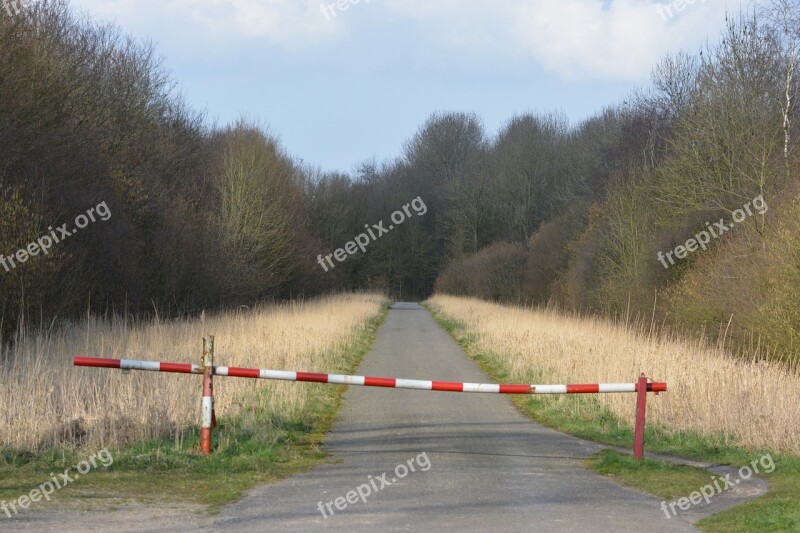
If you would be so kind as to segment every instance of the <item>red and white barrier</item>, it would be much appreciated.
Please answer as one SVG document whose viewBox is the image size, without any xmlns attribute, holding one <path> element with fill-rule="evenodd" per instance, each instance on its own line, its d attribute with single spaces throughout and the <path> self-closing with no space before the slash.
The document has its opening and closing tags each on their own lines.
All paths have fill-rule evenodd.
<svg viewBox="0 0 800 533">
<path fill-rule="evenodd" d="M 214 336 L 209 336 L 204 338 L 203 349 L 203 366 L 202 370 L 203 374 L 202 420 L 200 441 L 201 453 L 210 455 L 212 446 L 212 429 L 214 425 L 213 371 Z"/>
<path fill-rule="evenodd" d="M 214 370 L 215 375 L 247 378 L 305 382 L 405 389 L 453 392 L 514 394 L 565 394 L 588 393 L 630 393 L 637 392 L 638 385 L 634 383 L 542 385 L 530 384 L 489 384 L 419 380 L 378 377 L 282 371 L 216 366 Z M 666 383 L 647 383 L 647 392 L 659 392 L 668 390 Z"/>
<path fill-rule="evenodd" d="M 633 393 L 638 391 L 639 383 L 537 385 L 533 384 L 488 384 L 419 380 L 393 378 L 301 372 L 214 366 L 213 375 L 231 377 L 319 383 L 389 388 L 454 392 L 516 394 L 575 394 L 598 393 Z M 110 368 L 177 373 L 189 373 L 200 374 L 204 372 L 203 368 L 197 365 L 153 362 L 149 361 L 75 357 L 74 366 Z M 667 383 L 651 382 L 646 384 L 646 392 L 663 392 L 667 390 Z"/>
<path fill-rule="evenodd" d="M 210 335 L 204 338 L 202 366 L 197 365 L 138 360 L 78 357 L 73 358 L 75 366 L 203 375 L 202 425 L 200 435 L 200 451 L 205 454 L 211 453 L 212 443 L 212 430 L 216 425 L 213 398 L 213 376 L 219 376 L 360 386 L 454 392 L 513 394 L 560 394 L 637 393 L 637 403 L 634 446 L 634 457 L 642 460 L 644 447 L 646 397 L 648 392 L 665 392 L 668 384 L 661 382 L 650 382 L 642 373 L 637 383 L 536 385 L 532 384 L 486 384 L 422 380 L 286 371 L 218 366 L 214 366 L 214 337 Z"/>
</svg>

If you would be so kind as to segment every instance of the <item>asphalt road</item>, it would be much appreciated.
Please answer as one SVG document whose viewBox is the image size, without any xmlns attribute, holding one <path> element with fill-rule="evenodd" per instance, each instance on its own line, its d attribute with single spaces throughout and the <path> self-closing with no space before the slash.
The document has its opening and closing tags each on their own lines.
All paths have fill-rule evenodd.
<svg viewBox="0 0 800 533">
<path fill-rule="evenodd" d="M 299 531 L 452 530 L 489 531 L 500 528 L 511 531 L 695 531 L 681 516 L 667 519 L 656 498 L 629 490 L 584 468 L 581 461 L 600 447 L 537 425 L 520 415 L 505 396 L 482 394 L 467 394 L 353 387 L 346 394 L 341 417 L 327 441 L 327 450 L 341 462 L 323 465 L 285 481 L 258 488 L 245 499 L 225 509 L 208 527 L 216 531 Z M 400 302 L 393 307 L 359 373 L 364 374 L 407 378 L 481 382 L 492 382 L 420 305 Z"/>
</svg>

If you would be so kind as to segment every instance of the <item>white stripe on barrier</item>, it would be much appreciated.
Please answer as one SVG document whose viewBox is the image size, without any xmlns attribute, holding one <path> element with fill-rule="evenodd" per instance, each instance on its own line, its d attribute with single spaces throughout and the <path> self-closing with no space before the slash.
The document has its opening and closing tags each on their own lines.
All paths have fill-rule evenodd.
<svg viewBox="0 0 800 533">
<path fill-rule="evenodd" d="M 156 371 L 160 371 L 161 362 L 151 361 L 130 360 L 122 359 L 120 362 L 120 368 L 123 369 L 133 370 Z"/>
<path fill-rule="evenodd" d="M 213 399 L 210 397 L 202 397 L 202 427 L 206 428 L 210 428 L 212 425 Z"/>
<path fill-rule="evenodd" d="M 467 383 L 463 383 L 463 392 L 490 393 L 500 393 L 500 384 L 489 384 Z"/>
<path fill-rule="evenodd" d="M 431 381 L 414 380 L 397 378 L 395 388 L 399 388 L 419 390 L 431 390 L 433 386 L 433 382 Z"/>
<path fill-rule="evenodd" d="M 636 384 L 615 383 L 617 384 L 599 384 L 599 392 L 603 393 L 626 392 L 636 392 Z"/>
<path fill-rule="evenodd" d="M 535 394 L 567 394 L 567 385 L 535 385 Z"/>
<path fill-rule="evenodd" d="M 354 376 L 346 375 L 330 374 L 328 377 L 328 383 L 332 384 L 336 384 L 353 385 L 363 386 L 365 382 L 365 376 Z"/>
<path fill-rule="evenodd" d="M 288 381 L 296 381 L 297 377 L 297 373 L 292 371 L 288 371 L 266 370 L 262 369 L 260 372 L 260 379 L 272 379 Z"/>
</svg>

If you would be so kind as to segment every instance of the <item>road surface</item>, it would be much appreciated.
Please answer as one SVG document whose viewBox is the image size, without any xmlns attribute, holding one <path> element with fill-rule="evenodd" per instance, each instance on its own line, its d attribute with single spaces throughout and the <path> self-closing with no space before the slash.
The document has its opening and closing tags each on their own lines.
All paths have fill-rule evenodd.
<svg viewBox="0 0 800 533">
<path fill-rule="evenodd" d="M 353 387 L 346 394 L 341 417 L 327 440 L 327 450 L 342 462 L 322 466 L 288 480 L 256 489 L 245 499 L 225 509 L 210 528 L 219 531 L 306 531 L 320 529 L 335 531 L 417 530 L 526 531 L 692 531 L 696 530 L 680 517 L 667 519 L 658 499 L 632 491 L 584 468 L 581 461 L 599 450 L 598 446 L 537 425 L 517 412 L 507 397 L 489 394 L 467 394 Z M 395 303 L 359 373 L 402 378 L 481 382 L 492 382 L 433 319 L 425 309 L 417 304 Z"/>
</svg>

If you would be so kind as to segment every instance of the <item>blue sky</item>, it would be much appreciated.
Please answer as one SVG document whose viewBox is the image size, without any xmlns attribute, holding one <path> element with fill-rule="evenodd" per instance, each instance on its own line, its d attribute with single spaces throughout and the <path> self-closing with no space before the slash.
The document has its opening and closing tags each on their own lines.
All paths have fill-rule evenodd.
<svg viewBox="0 0 800 533">
<path fill-rule="evenodd" d="M 431 113 L 439 111 L 475 111 L 493 135 L 515 112 L 559 110 L 576 122 L 621 99 L 637 86 L 646 86 L 653 63 L 665 54 L 682 50 L 697 50 L 707 38 L 714 42 L 724 23 L 724 10 L 739 10 L 739 0 L 678 0 L 670 1 L 637 0 L 340 0 L 344 10 L 327 0 L 72 0 L 73 5 L 99 21 L 114 21 L 130 35 L 153 41 L 189 103 L 221 126 L 242 116 L 259 122 L 280 139 L 289 154 L 323 170 L 351 172 L 360 161 L 393 159 Z"/>
</svg>

